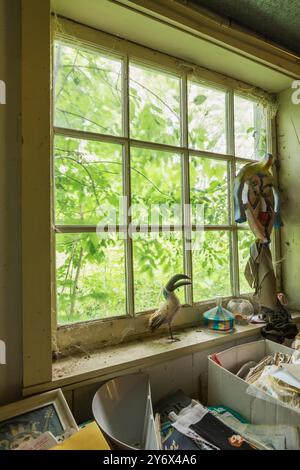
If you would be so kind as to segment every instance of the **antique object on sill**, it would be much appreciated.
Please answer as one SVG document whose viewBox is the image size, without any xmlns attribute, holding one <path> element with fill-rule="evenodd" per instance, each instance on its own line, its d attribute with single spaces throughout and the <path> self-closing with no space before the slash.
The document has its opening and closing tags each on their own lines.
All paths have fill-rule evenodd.
<svg viewBox="0 0 300 470">
<path fill-rule="evenodd" d="M 235 299 L 235 298 L 230 300 L 227 304 L 227 309 L 234 314 L 235 318 L 237 324 L 243 325 L 247 325 L 253 316 L 254 314 L 254 310 L 253 306 L 249 300 L 241 298 L 239 299 Z"/>
<path fill-rule="evenodd" d="M 204 318 L 204 324 L 210 329 L 216 331 L 225 333 L 229 333 L 233 331 L 235 324 L 235 317 L 233 313 L 222 307 L 222 299 L 218 297 L 217 302 L 217 306 L 205 312 L 203 316 Z"/>
<path fill-rule="evenodd" d="M 169 281 L 166 285 L 163 290 L 163 294 L 165 301 L 163 305 L 156 311 L 152 314 L 149 320 L 149 328 L 152 333 L 154 331 L 162 325 L 168 325 L 170 337 L 171 341 L 175 341 L 179 339 L 173 337 L 172 328 L 172 323 L 181 306 L 180 302 L 178 298 L 174 292 L 177 288 L 191 284 L 191 281 L 188 275 L 182 274 L 175 274 Z"/>
<path fill-rule="evenodd" d="M 263 337 L 279 343 L 283 343 L 287 339 L 291 340 L 297 335 L 298 331 L 296 324 L 292 322 L 291 316 L 289 312 L 285 307 L 281 305 L 276 308 L 275 310 L 265 309 L 262 315 L 266 322 L 266 325 L 263 327 L 261 332 Z"/>
<path fill-rule="evenodd" d="M 285 338 L 293 338 L 297 333 L 297 327 L 291 320 L 289 312 L 277 297 L 276 281 L 270 247 L 271 234 L 273 227 L 277 228 L 281 226 L 279 193 L 274 186 L 272 175 L 270 171 L 274 160 L 272 155 L 267 153 L 261 162 L 247 163 L 239 172 L 235 180 L 234 196 L 235 212 L 235 222 L 240 223 L 248 222 L 250 227 L 256 238 L 255 242 L 250 246 L 250 256 L 245 269 L 245 277 L 251 288 L 255 288 L 255 292 L 261 307 L 261 313 L 267 324 L 262 329 L 263 337 L 282 343 Z"/>
</svg>

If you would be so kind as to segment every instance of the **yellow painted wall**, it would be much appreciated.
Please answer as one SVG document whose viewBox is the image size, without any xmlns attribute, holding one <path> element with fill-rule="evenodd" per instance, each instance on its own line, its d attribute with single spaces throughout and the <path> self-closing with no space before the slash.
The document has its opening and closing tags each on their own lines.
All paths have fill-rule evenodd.
<svg viewBox="0 0 300 470">
<path fill-rule="evenodd" d="M 0 0 L 0 80 L 6 81 L 7 91 L 7 105 L 0 105 L 0 339 L 6 341 L 7 355 L 7 365 L 0 365 L 0 404 L 12 401 L 21 395 L 22 376 L 21 337 L 21 309 L 20 305 L 21 293 L 20 270 L 20 181 L 21 149 L 20 128 L 21 84 L 20 70 L 21 66 L 20 47 L 20 0 Z"/>
<path fill-rule="evenodd" d="M 279 180 L 282 197 L 282 210 L 284 226 L 282 229 L 282 256 L 284 260 L 282 264 L 283 286 L 289 298 L 291 306 L 296 309 L 300 309 L 300 104 L 297 105 L 292 103 L 292 94 L 295 90 L 291 88 L 279 94 L 279 109 L 277 121 L 278 133 L 278 147 L 280 162 Z"/>
</svg>

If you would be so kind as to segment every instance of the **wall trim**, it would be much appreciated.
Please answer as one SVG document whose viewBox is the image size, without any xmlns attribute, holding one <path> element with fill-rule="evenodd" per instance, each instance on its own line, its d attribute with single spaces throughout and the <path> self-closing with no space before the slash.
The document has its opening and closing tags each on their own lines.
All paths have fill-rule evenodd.
<svg viewBox="0 0 300 470">
<path fill-rule="evenodd" d="M 198 36 L 220 45 L 230 50 L 234 50 L 244 56 L 249 57 L 275 70 L 283 72 L 293 78 L 300 78 L 300 57 L 294 53 L 287 50 L 239 27 L 227 19 L 211 13 L 200 7 L 192 6 L 186 2 L 170 0 L 113 0 L 113 2 L 134 10 L 142 12 L 147 15 L 155 18 Z"/>
<path fill-rule="evenodd" d="M 23 321 L 23 383 L 25 387 L 49 381 L 52 377 L 51 336 L 51 316 L 50 312 L 51 298 L 51 274 L 50 263 L 51 259 L 50 188 L 51 183 L 50 170 L 51 141 L 50 136 L 50 75 L 50 0 L 22 0 L 22 203 L 22 299 Z"/>
</svg>

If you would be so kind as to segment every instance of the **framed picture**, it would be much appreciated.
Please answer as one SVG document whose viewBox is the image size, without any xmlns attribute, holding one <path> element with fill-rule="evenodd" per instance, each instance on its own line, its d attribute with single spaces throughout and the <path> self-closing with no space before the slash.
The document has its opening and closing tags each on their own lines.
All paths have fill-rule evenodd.
<svg viewBox="0 0 300 470">
<path fill-rule="evenodd" d="M 78 430 L 77 425 L 60 388 L 58 389 L 41 394 L 1 407 L 0 408 L 0 450 L 11 450 L 15 449 L 21 444 L 32 438 L 36 438 L 44 432 L 49 431 L 56 437 L 60 436 L 68 429 L 72 428 Z"/>
</svg>

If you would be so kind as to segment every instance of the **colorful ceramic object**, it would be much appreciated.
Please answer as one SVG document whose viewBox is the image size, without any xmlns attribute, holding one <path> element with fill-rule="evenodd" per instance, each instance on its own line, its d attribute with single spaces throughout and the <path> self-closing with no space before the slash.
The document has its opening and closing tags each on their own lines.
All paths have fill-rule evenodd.
<svg viewBox="0 0 300 470">
<path fill-rule="evenodd" d="M 204 324 L 210 329 L 215 331 L 224 332 L 229 332 L 233 331 L 235 324 L 235 316 L 231 312 L 226 309 L 222 307 L 222 299 L 217 299 L 217 306 L 211 309 L 204 313 Z"/>
</svg>

